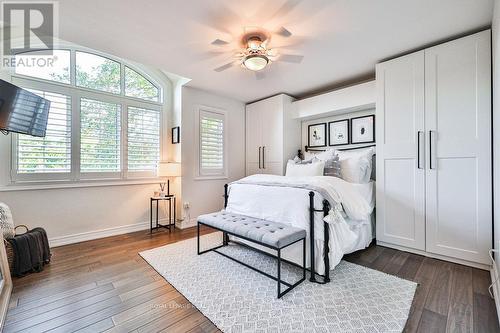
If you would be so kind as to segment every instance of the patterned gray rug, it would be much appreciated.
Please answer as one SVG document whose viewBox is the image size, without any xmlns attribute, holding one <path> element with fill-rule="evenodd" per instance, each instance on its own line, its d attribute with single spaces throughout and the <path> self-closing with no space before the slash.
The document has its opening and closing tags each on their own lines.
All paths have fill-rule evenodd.
<svg viewBox="0 0 500 333">
<path fill-rule="evenodd" d="M 140 253 L 145 260 L 220 329 L 225 332 L 401 332 L 405 326 L 417 284 L 403 279 L 347 262 L 343 261 L 331 272 L 331 283 L 324 285 L 313 284 L 306 281 L 280 299 L 276 299 L 276 282 L 212 251 L 198 257 L 196 250 L 196 238 L 145 251 Z M 276 260 L 238 245 L 231 245 L 222 249 L 226 253 L 269 273 L 276 275 Z M 295 267 L 284 263 L 282 270 L 283 279 L 288 282 L 295 282 L 302 272 Z M 203 249 L 221 243 L 221 234 L 213 233 L 202 237 L 201 242 Z"/>
</svg>

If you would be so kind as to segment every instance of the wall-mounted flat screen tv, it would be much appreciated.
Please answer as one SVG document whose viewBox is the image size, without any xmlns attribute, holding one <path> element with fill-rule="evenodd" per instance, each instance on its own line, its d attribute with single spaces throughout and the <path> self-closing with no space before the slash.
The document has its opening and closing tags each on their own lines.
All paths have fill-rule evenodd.
<svg viewBox="0 0 500 333">
<path fill-rule="evenodd" d="M 13 132 L 41 137 L 45 137 L 50 105 L 50 101 L 28 91 L 3 80 L 0 80 L 0 130 L 5 133 Z"/>
</svg>

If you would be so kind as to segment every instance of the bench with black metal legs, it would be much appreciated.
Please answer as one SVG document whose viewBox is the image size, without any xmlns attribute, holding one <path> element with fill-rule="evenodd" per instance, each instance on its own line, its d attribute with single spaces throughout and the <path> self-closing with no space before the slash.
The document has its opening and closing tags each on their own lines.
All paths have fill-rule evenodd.
<svg viewBox="0 0 500 333">
<path fill-rule="evenodd" d="M 277 281 L 277 297 L 280 298 L 304 281 L 306 277 L 306 231 L 298 228 L 283 224 L 231 213 L 223 211 L 215 213 L 198 216 L 197 231 L 197 251 L 199 255 L 212 251 L 216 252 L 226 257 L 266 276 Z M 228 234 L 277 251 L 277 277 L 262 271 L 224 253 L 216 250 L 227 245 L 229 241 Z M 293 284 L 281 280 L 282 249 L 302 241 L 303 262 L 302 265 L 302 278 Z M 204 225 L 223 232 L 223 244 L 210 249 L 200 251 L 200 225 Z M 281 292 L 281 285 L 285 285 L 287 288 Z"/>
</svg>

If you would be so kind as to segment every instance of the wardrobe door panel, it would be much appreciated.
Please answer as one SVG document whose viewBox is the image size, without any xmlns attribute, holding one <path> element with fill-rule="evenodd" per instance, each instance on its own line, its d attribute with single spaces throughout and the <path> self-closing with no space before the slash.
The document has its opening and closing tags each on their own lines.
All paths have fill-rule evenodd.
<svg viewBox="0 0 500 333">
<path fill-rule="evenodd" d="M 377 240 L 384 242 L 421 250 L 425 250 L 425 197 L 424 146 L 424 52 L 422 51 L 377 65 L 377 102 L 376 109 L 377 121 L 376 125 L 377 157 Z"/>
<path fill-rule="evenodd" d="M 262 113 L 260 104 L 254 103 L 246 106 L 246 159 L 247 167 L 246 174 L 247 176 L 252 174 L 259 173 L 262 165 L 262 136 L 261 115 Z"/>
<path fill-rule="evenodd" d="M 489 263 L 488 250 L 491 246 L 492 210 L 491 153 L 491 68 L 490 31 L 485 31 L 425 50 L 426 72 L 426 136 L 429 141 L 426 152 L 428 161 L 426 175 L 427 251 L 434 253 L 485 264 Z"/>
<path fill-rule="evenodd" d="M 268 168 L 267 164 L 276 162 L 281 164 L 283 161 L 283 143 L 284 139 L 283 120 L 283 107 L 282 96 L 279 95 L 260 102 L 265 105 L 262 115 L 261 128 L 262 132 L 263 154 L 264 164 L 266 168 Z M 282 170 L 278 174 L 282 175 Z"/>
</svg>

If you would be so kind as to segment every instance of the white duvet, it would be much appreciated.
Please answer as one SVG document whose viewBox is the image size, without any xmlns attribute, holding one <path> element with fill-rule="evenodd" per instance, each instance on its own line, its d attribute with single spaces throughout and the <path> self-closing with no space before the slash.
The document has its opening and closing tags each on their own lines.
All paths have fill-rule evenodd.
<svg viewBox="0 0 500 333">
<path fill-rule="evenodd" d="M 322 176 L 310 177 L 291 177 L 268 175 L 252 175 L 230 185 L 228 203 L 226 210 L 235 213 L 287 224 L 301 228 L 307 231 L 307 243 L 310 239 L 309 232 L 309 191 L 316 189 L 314 199 L 316 209 L 322 209 L 323 194 L 328 197 L 330 203 L 334 206 L 333 200 L 342 205 L 346 219 L 340 218 L 335 218 L 335 214 L 331 214 L 324 219 L 329 223 L 330 237 L 329 248 L 330 264 L 331 270 L 339 263 L 344 254 L 352 252 L 367 246 L 372 239 L 368 240 L 360 234 L 360 224 L 371 229 L 371 214 L 374 208 L 374 183 L 362 184 L 354 184 L 335 177 Z M 317 273 L 324 274 L 323 252 L 324 246 L 323 221 L 323 213 L 315 213 L 315 262 Z M 282 251 L 284 258 L 299 263 L 301 259 L 301 244 L 296 244 Z M 310 265 L 310 255 L 306 264 Z M 356 223 L 349 223 L 345 221 L 356 221 Z M 309 252 L 309 243 L 306 245 Z"/>
</svg>

